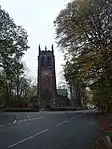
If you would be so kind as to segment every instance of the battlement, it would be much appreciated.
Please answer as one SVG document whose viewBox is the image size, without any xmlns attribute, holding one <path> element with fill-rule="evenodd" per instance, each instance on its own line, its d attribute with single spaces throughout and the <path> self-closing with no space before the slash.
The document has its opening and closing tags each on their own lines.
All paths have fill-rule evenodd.
<svg viewBox="0 0 112 149">
<path fill-rule="evenodd" d="M 42 52 L 43 53 L 53 52 L 50 50 L 41 50 L 40 53 Z"/>
<path fill-rule="evenodd" d="M 48 54 L 52 55 L 50 54 L 54 55 L 54 50 L 53 45 L 52 43 L 51 50 L 47 50 L 47 47 L 45 45 L 45 50 L 41 50 L 40 45 L 39 46 L 39 55 L 50 55 Z"/>
</svg>

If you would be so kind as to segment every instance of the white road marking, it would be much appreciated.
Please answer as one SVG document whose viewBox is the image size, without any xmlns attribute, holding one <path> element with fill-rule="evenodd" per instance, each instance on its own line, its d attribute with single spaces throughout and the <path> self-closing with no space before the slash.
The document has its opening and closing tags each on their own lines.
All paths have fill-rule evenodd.
<svg viewBox="0 0 112 149">
<path fill-rule="evenodd" d="M 25 121 L 28 121 L 33 120 L 30 118 Z"/>
<path fill-rule="evenodd" d="M 32 120 L 41 119 L 44 117 L 42 116 L 43 117 L 32 118 Z"/>
<path fill-rule="evenodd" d="M 4 127 L 4 125 L 0 125 L 0 128 Z"/>
<path fill-rule="evenodd" d="M 17 123 L 17 122 L 19 119 L 17 116 L 16 121 L 15 119 L 13 123 Z"/>
<path fill-rule="evenodd" d="M 25 122 L 33 120 L 38 120 L 43 118 L 43 115 L 42 117 L 38 117 L 26 119 L 20 120 L 19 119 L 18 123 Z"/>
<path fill-rule="evenodd" d="M 17 121 L 16 119 L 13 123 L 13 124 L 17 123 Z"/>
<path fill-rule="evenodd" d="M 28 116 L 26 117 L 30 117 L 32 116 Z"/>
<path fill-rule="evenodd" d="M 68 122 L 68 120 L 64 120 L 66 121 L 61 122 L 55 126 L 57 127 L 63 124 Z"/>
<path fill-rule="evenodd" d="M 34 115 L 31 115 L 27 116 L 27 118 L 31 118 L 36 117 Z"/>
<path fill-rule="evenodd" d="M 32 118 L 32 120 L 36 120 L 36 118 Z M 37 118 L 40 119 L 42 118 Z"/>
<path fill-rule="evenodd" d="M 19 120 L 18 123 L 20 123 L 24 121 L 25 120 Z"/>
<path fill-rule="evenodd" d="M 46 129 L 33 135 L 18 142 L 7 147 L 9 148 L 9 149 L 14 147 L 15 146 L 16 146 L 29 140 L 43 133 L 48 131 L 48 129 Z"/>
</svg>

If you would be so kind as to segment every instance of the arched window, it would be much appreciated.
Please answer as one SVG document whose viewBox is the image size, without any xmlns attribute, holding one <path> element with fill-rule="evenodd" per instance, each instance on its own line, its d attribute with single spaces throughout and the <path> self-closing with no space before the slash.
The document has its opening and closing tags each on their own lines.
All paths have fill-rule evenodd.
<svg viewBox="0 0 112 149">
<path fill-rule="evenodd" d="M 51 66 L 52 64 L 52 60 L 50 56 L 48 56 L 47 61 L 48 66 Z"/>
<path fill-rule="evenodd" d="M 45 66 L 44 65 L 44 55 L 41 59 L 41 67 Z"/>
</svg>

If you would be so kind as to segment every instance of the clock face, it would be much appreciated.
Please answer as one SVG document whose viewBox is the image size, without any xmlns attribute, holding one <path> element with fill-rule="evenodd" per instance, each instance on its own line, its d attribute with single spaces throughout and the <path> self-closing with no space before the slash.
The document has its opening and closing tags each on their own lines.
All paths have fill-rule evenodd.
<svg viewBox="0 0 112 149">
<path fill-rule="evenodd" d="M 46 70 L 44 73 L 45 77 L 46 76 L 49 74 Z"/>
<path fill-rule="evenodd" d="M 39 79 L 41 79 L 41 83 L 42 89 L 43 91 L 50 88 L 52 91 L 52 71 L 48 70 L 42 70 L 41 74 L 41 78 Z"/>
<path fill-rule="evenodd" d="M 42 80 L 46 82 L 47 80 L 47 82 L 51 80 L 51 73 L 48 69 L 48 71 L 46 70 L 44 71 L 42 71 Z"/>
</svg>

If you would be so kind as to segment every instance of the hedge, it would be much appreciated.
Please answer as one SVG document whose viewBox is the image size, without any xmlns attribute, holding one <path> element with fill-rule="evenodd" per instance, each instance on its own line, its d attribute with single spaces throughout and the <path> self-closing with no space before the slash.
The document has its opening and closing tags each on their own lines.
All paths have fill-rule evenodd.
<svg viewBox="0 0 112 149">
<path fill-rule="evenodd" d="M 77 108 L 71 107 L 66 108 L 68 107 L 55 107 L 53 108 L 48 109 L 51 111 L 75 111 L 76 109 Z"/>
<path fill-rule="evenodd" d="M 4 111 L 7 112 L 39 112 L 39 108 L 34 108 L 36 109 L 32 108 L 4 108 Z"/>
</svg>

